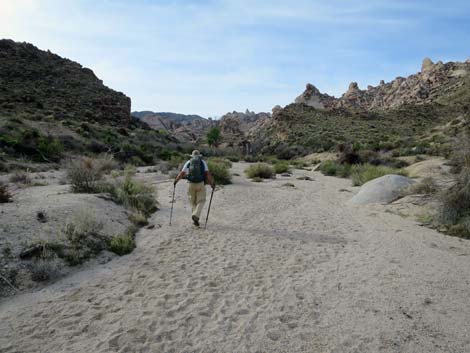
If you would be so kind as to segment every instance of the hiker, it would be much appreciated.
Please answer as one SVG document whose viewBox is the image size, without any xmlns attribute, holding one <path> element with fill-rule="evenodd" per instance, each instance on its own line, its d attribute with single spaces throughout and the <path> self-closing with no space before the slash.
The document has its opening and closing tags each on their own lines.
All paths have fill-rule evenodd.
<svg viewBox="0 0 470 353">
<path fill-rule="evenodd" d="M 185 177 L 188 181 L 188 191 L 190 202 L 192 209 L 192 216 L 193 224 L 198 227 L 201 214 L 206 198 L 206 190 L 205 183 L 210 184 L 213 189 L 215 186 L 214 180 L 210 172 L 207 163 L 202 158 L 202 156 L 198 150 L 194 150 L 191 155 L 191 159 L 185 163 L 181 171 L 175 179 L 174 184 L 175 188 L 179 180 Z"/>
</svg>

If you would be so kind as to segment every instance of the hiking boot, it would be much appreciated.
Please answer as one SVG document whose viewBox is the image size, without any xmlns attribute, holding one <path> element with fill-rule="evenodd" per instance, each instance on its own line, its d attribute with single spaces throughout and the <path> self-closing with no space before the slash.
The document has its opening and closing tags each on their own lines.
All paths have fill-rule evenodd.
<svg viewBox="0 0 470 353">
<path fill-rule="evenodd" d="M 200 226 L 199 222 L 199 218 L 196 216 L 194 215 L 192 216 L 193 224 L 198 227 Z"/>
</svg>

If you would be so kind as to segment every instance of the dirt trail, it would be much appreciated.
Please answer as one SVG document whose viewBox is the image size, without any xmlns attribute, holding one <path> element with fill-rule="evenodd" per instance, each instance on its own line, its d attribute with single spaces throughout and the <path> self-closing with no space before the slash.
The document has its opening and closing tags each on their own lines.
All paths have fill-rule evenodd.
<svg viewBox="0 0 470 353">
<path fill-rule="evenodd" d="M 178 185 L 173 227 L 167 226 L 172 183 L 159 184 L 162 207 L 152 221 L 163 226 L 139 233 L 138 247 L 133 253 L 95 269 L 79 273 L 39 292 L 7 300 L 0 304 L 0 352 L 305 352 L 470 352 L 470 242 L 445 236 L 377 208 L 347 206 L 351 193 L 338 190 L 350 187 L 349 181 L 326 177 L 314 172 L 314 181 L 281 178 L 263 183 L 255 183 L 236 176 L 235 183 L 216 192 L 207 231 L 195 229 L 190 226 L 185 184 Z M 242 174 L 244 165 L 236 164 L 233 171 Z M 295 187 L 283 186 L 289 180 Z M 297 171 L 296 176 L 309 173 Z"/>
</svg>

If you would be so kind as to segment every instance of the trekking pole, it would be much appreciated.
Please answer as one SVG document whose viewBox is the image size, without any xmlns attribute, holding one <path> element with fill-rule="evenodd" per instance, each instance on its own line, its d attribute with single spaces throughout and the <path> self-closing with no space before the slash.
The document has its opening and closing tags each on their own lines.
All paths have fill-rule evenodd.
<svg viewBox="0 0 470 353">
<path fill-rule="evenodd" d="M 211 205 L 213 197 L 213 196 L 215 189 L 215 183 L 214 186 L 212 189 L 210 200 L 208 208 L 208 210 L 205 222 L 204 229 L 206 229 L 209 216 Z"/>
<path fill-rule="evenodd" d="M 173 209 L 174 204 L 175 200 L 175 192 L 176 186 L 174 183 L 174 187 L 172 197 L 171 211 L 170 216 L 170 220 L 169 225 L 171 226 L 172 219 Z"/>
</svg>

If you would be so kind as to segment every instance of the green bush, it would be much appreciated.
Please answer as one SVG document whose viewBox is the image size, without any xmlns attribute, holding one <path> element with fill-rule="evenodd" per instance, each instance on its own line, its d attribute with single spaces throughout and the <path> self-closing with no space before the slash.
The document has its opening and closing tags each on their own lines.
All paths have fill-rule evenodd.
<svg viewBox="0 0 470 353">
<path fill-rule="evenodd" d="M 241 156 L 234 155 L 230 155 L 226 157 L 229 161 L 234 162 L 239 162 L 241 158 L 239 157 Z"/>
<path fill-rule="evenodd" d="M 284 161 L 279 161 L 273 165 L 274 169 L 274 171 L 276 174 L 280 174 L 290 172 L 290 167 L 288 162 Z"/>
<path fill-rule="evenodd" d="M 349 176 L 351 172 L 351 166 L 347 164 L 340 164 L 337 162 L 332 160 L 328 160 L 321 163 L 319 169 L 324 175 L 331 176 L 335 176 L 345 178 L 349 177 Z"/>
<path fill-rule="evenodd" d="M 227 168 L 231 168 L 232 167 L 232 163 L 229 159 L 218 157 L 211 157 L 208 159 L 208 163 L 212 163 L 221 164 Z"/>
<path fill-rule="evenodd" d="M 250 178 L 254 178 L 257 177 L 265 179 L 271 178 L 274 176 L 274 172 L 273 168 L 269 165 L 265 163 L 256 163 L 256 164 L 249 166 L 245 171 L 246 175 Z"/>
<path fill-rule="evenodd" d="M 216 184 L 219 185 L 224 185 L 231 184 L 232 177 L 230 173 L 229 169 L 231 165 L 231 162 L 226 160 L 212 159 L 212 158 L 208 160 L 208 166 Z"/>
<path fill-rule="evenodd" d="M 396 174 L 400 175 L 407 176 L 407 172 L 401 169 L 392 168 L 383 166 L 375 166 L 367 164 L 362 165 L 355 165 L 351 167 L 350 174 L 354 186 L 359 186 L 369 181 L 385 175 L 392 174 Z"/>
<path fill-rule="evenodd" d="M 222 139 L 222 137 L 220 129 L 216 127 L 214 127 L 209 130 L 206 135 L 207 140 L 207 144 L 208 142 L 209 146 L 213 146 L 217 147 L 220 143 Z"/>
<path fill-rule="evenodd" d="M 61 142 L 56 138 L 49 136 L 46 137 L 42 136 L 38 138 L 38 143 L 37 147 L 40 154 L 44 159 L 52 161 L 59 161 L 63 152 L 64 148 Z"/>
<path fill-rule="evenodd" d="M 132 227 L 127 230 L 126 234 L 121 234 L 113 236 L 109 242 L 108 249 L 120 256 L 128 254 L 132 252 L 136 246 L 135 241 L 135 232 L 137 231 Z"/>
</svg>

